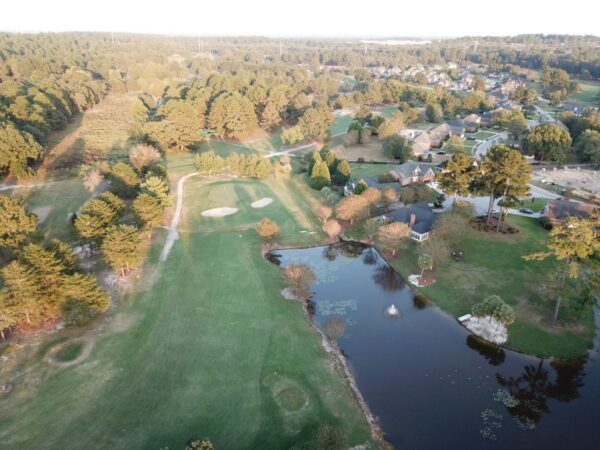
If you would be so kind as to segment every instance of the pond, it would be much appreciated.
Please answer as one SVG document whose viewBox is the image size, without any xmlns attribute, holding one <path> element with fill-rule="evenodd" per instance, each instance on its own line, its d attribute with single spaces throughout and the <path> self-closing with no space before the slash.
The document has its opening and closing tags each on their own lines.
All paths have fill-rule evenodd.
<svg viewBox="0 0 600 450">
<path fill-rule="evenodd" d="M 373 248 L 355 244 L 337 244 L 333 246 L 275 251 L 270 260 L 283 266 L 300 262 L 312 268 L 317 278 L 313 290 L 314 322 L 335 339 L 354 373 L 358 386 L 385 433 L 386 440 L 399 449 L 491 449 L 502 448 L 599 449 L 600 441 L 597 420 L 600 415 L 600 359 L 598 338 L 593 351 L 585 358 L 569 361 L 541 359 L 502 349 L 475 338 L 455 320 L 414 292 Z M 393 303 L 399 315 L 390 315 L 388 309 Z"/>
</svg>

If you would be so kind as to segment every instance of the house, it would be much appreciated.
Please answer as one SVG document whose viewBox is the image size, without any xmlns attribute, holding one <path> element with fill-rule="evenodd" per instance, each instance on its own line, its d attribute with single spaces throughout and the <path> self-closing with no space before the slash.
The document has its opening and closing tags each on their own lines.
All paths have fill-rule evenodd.
<svg viewBox="0 0 600 450">
<path fill-rule="evenodd" d="M 410 228 L 410 238 L 420 242 L 428 239 L 435 219 L 435 216 L 430 206 L 426 203 L 417 203 L 415 204 L 411 204 L 389 212 L 382 217 L 383 221 L 388 222 L 393 221 L 407 224 Z"/>
<path fill-rule="evenodd" d="M 464 135 L 466 130 L 465 122 L 461 119 L 454 119 L 456 120 L 451 120 L 447 122 L 447 123 L 451 130 L 451 135 L 461 137 L 459 138 L 464 139 Z"/>
<path fill-rule="evenodd" d="M 441 124 L 434 128 L 429 130 L 428 131 L 432 147 L 440 147 L 445 140 L 449 137 L 452 131 L 448 124 L 444 123 L 445 124 Z"/>
<path fill-rule="evenodd" d="M 413 142 L 412 147 L 414 156 L 427 156 L 429 151 L 431 147 L 431 140 L 429 134 L 425 132 L 419 132 L 412 140 Z"/>
<path fill-rule="evenodd" d="M 435 170 L 434 172 L 435 165 L 431 164 L 409 161 L 397 166 L 389 172 L 394 179 L 397 179 L 400 186 L 405 186 L 414 183 L 419 183 L 417 182 L 426 183 L 432 181 L 435 176 Z"/>
<path fill-rule="evenodd" d="M 521 86 L 525 86 L 526 84 L 524 81 L 517 78 L 508 78 L 501 84 L 500 88 L 501 92 L 502 92 L 509 95 L 513 93 L 517 88 Z"/>
<path fill-rule="evenodd" d="M 543 218 L 551 225 L 557 225 L 561 224 L 569 217 L 575 217 L 583 219 L 588 218 L 596 206 L 591 204 L 573 201 L 566 199 L 557 199 L 548 202 L 539 216 Z"/>
<path fill-rule="evenodd" d="M 394 182 L 384 183 L 379 182 L 376 178 L 372 177 L 364 177 L 360 179 L 355 179 L 351 181 L 344 186 L 344 196 L 348 196 L 352 195 L 354 189 L 358 183 L 362 180 L 366 183 L 368 187 L 376 188 L 381 191 L 387 188 L 391 188 L 398 192 L 400 191 L 400 185 Z"/>
<path fill-rule="evenodd" d="M 473 133 L 477 131 L 481 123 L 481 117 L 478 115 L 473 113 L 465 117 L 463 120 L 465 127 L 466 131 L 470 133 Z"/>
</svg>

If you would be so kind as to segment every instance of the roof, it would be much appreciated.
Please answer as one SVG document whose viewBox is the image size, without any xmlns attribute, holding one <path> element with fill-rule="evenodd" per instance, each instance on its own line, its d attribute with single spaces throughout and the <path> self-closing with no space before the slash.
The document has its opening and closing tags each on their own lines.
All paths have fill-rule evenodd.
<svg viewBox="0 0 600 450">
<path fill-rule="evenodd" d="M 473 113 L 471 114 L 470 114 L 463 119 L 465 123 L 466 122 L 471 123 L 475 123 L 481 120 L 481 117 L 478 115 L 474 113 Z"/>
<path fill-rule="evenodd" d="M 557 199 L 549 202 L 547 216 L 553 219 L 563 220 L 571 216 L 583 219 L 587 218 L 595 208 L 595 205 L 572 201 L 565 199 Z"/>
<path fill-rule="evenodd" d="M 431 231 L 435 218 L 435 216 L 430 206 L 426 203 L 416 203 L 399 208 L 388 213 L 384 216 L 390 219 L 399 222 L 410 224 L 411 215 L 415 215 L 415 222 L 411 227 L 412 230 L 422 234 Z"/>
<path fill-rule="evenodd" d="M 426 174 L 428 170 L 434 171 L 435 165 L 433 164 L 423 163 L 411 161 L 408 161 L 391 169 L 391 172 L 393 172 L 399 177 L 409 177 L 413 176 L 414 172 L 418 169 L 422 175 Z"/>
<path fill-rule="evenodd" d="M 465 130 L 465 124 L 463 120 L 461 119 L 454 119 L 456 120 L 451 120 L 447 122 L 447 123 L 453 131 L 464 132 Z"/>
<path fill-rule="evenodd" d="M 400 191 L 401 187 L 397 182 L 381 183 L 376 178 L 372 177 L 361 177 L 363 178 L 353 180 L 346 185 L 346 189 L 353 190 L 356 185 L 361 179 L 364 180 L 368 187 L 376 188 L 381 191 L 387 188 L 391 188 L 396 191 Z"/>
</svg>

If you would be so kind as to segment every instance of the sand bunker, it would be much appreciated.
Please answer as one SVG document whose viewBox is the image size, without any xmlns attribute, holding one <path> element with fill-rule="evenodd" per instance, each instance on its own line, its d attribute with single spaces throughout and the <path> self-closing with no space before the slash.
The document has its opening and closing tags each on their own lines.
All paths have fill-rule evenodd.
<svg viewBox="0 0 600 450">
<path fill-rule="evenodd" d="M 237 212 L 238 210 L 237 208 L 225 207 L 218 207 L 220 208 L 215 208 L 203 211 L 201 215 L 205 217 L 221 217 L 233 214 Z"/>
<path fill-rule="evenodd" d="M 252 203 L 251 206 L 253 208 L 262 208 L 267 206 L 273 202 L 273 199 L 269 197 L 265 197 Z"/>
<path fill-rule="evenodd" d="M 41 207 L 35 208 L 31 211 L 38 216 L 38 221 L 39 223 L 43 223 L 46 219 L 51 211 L 52 211 L 52 207 L 48 206 L 49 207 Z"/>
</svg>

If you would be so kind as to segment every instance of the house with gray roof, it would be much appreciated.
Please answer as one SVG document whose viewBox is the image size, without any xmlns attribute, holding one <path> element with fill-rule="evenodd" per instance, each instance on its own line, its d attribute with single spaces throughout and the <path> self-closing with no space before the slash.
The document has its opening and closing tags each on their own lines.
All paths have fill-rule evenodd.
<svg viewBox="0 0 600 450">
<path fill-rule="evenodd" d="M 414 183 L 426 183 L 432 181 L 435 176 L 435 165 L 431 164 L 411 161 L 408 161 L 395 167 L 389 171 L 390 175 L 395 179 L 398 180 L 399 185 L 404 186 Z"/>
<path fill-rule="evenodd" d="M 410 235 L 411 239 L 421 242 L 428 239 L 434 223 L 435 217 L 431 207 L 426 203 L 414 203 L 389 212 L 380 218 L 385 222 L 399 222 L 407 224 L 410 228 Z"/>
</svg>

